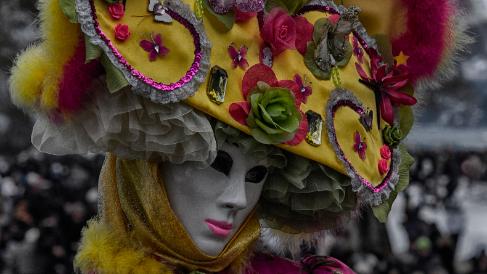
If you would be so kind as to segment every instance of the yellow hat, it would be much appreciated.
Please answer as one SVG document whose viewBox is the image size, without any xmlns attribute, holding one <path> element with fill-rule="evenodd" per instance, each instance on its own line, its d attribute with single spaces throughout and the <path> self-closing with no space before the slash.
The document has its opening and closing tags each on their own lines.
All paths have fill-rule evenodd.
<svg viewBox="0 0 487 274">
<path fill-rule="evenodd" d="M 388 35 L 398 41 L 411 34 L 410 24 L 397 24 L 408 20 L 408 0 L 344 1 L 346 5 L 338 5 L 328 0 L 296 1 L 261 1 L 149 0 L 145 1 L 89 0 L 63 1 L 51 0 L 44 3 L 44 42 L 28 51 L 18 59 L 11 81 L 14 98 L 19 104 L 34 107 L 43 112 L 59 114 L 64 117 L 71 117 L 82 108 L 78 95 L 88 88 L 87 79 L 98 76 L 100 69 L 96 60 L 101 60 L 110 92 L 115 93 L 129 85 L 135 93 L 159 104 L 183 103 L 253 136 L 258 142 L 276 145 L 283 149 L 332 168 L 351 177 L 354 190 L 362 194 L 365 200 L 374 206 L 380 204 L 395 187 L 399 179 L 400 152 L 398 145 L 412 127 L 413 84 L 420 78 L 414 70 L 414 83 L 408 72 L 408 63 L 417 64 L 413 56 L 397 50 L 411 46 L 404 43 L 392 47 Z M 440 51 L 447 52 L 454 48 L 447 40 Z M 368 35 L 366 27 L 374 34 L 381 34 L 377 40 Z M 42 64 L 50 66 L 48 71 L 34 69 Z M 26 68 L 37 73 L 26 76 Z M 429 67 L 439 67 L 440 60 Z"/>
</svg>

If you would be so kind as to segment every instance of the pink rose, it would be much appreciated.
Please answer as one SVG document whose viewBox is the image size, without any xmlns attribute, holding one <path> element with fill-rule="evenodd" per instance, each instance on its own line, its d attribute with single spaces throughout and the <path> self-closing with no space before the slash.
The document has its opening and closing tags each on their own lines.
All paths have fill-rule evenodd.
<svg viewBox="0 0 487 274">
<path fill-rule="evenodd" d="M 380 160 L 379 161 L 378 168 L 381 175 L 382 175 L 386 174 L 389 170 L 389 165 L 388 160 L 382 159 Z"/>
<path fill-rule="evenodd" d="M 392 159 L 391 158 L 392 154 L 390 149 L 389 146 L 385 145 L 383 145 L 380 150 L 381 157 L 386 160 Z"/>
<path fill-rule="evenodd" d="M 131 34 L 128 25 L 122 24 L 117 24 L 115 28 L 115 35 L 116 39 L 120 41 L 124 41 L 128 39 L 130 36 Z"/>
<path fill-rule="evenodd" d="M 125 13 L 125 8 L 123 4 L 124 3 L 113 3 L 108 6 L 108 10 L 110 14 L 113 19 L 118 20 L 124 17 Z"/>
<path fill-rule="evenodd" d="M 285 11 L 281 9 L 276 8 L 271 11 L 265 18 L 261 33 L 261 36 L 264 41 L 269 44 L 272 49 L 274 56 L 278 55 L 287 49 L 295 49 L 296 37 L 296 24 L 294 19 Z"/>
</svg>

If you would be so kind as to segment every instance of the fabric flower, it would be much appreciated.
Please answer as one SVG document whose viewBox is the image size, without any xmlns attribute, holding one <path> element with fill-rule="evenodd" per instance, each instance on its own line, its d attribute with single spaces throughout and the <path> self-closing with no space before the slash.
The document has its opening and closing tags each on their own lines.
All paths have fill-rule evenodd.
<svg viewBox="0 0 487 274">
<path fill-rule="evenodd" d="M 129 26 L 125 24 L 117 24 L 115 27 L 115 35 L 116 39 L 120 41 L 124 41 L 128 39 L 129 38 L 131 34 L 129 28 Z"/>
<path fill-rule="evenodd" d="M 295 21 L 285 10 L 281 9 L 275 8 L 264 18 L 263 26 L 261 32 L 261 36 L 264 41 L 269 44 L 275 57 L 287 49 L 296 49 L 296 25 Z"/>
<path fill-rule="evenodd" d="M 228 47 L 228 52 L 232 60 L 232 66 L 234 69 L 238 67 L 239 67 L 244 70 L 248 68 L 249 64 L 246 58 L 248 49 L 245 45 L 242 45 L 238 51 L 233 43 Z"/>
<path fill-rule="evenodd" d="M 244 125 L 248 126 L 252 129 L 251 133 L 256 140 L 262 143 L 269 144 L 276 144 L 285 143 L 292 146 L 300 144 L 305 139 L 308 128 L 307 120 L 304 115 L 299 109 L 302 102 L 301 93 L 297 84 L 292 80 L 283 80 L 279 81 L 272 69 L 263 64 L 256 64 L 247 70 L 242 81 L 242 94 L 246 101 L 242 102 L 236 102 L 230 105 L 229 110 L 230 114 L 235 120 Z"/>
<path fill-rule="evenodd" d="M 398 146 L 403 137 L 402 131 L 397 127 L 390 127 L 388 126 L 382 130 L 382 135 L 385 143 L 391 147 L 394 148 Z"/>
<path fill-rule="evenodd" d="M 403 65 L 390 67 L 387 64 L 383 63 L 381 57 L 377 54 L 371 54 L 370 69 L 370 75 L 369 77 L 360 64 L 356 63 L 356 68 L 361 78 L 359 81 L 374 91 L 380 103 L 380 108 L 378 108 L 379 115 L 388 123 L 393 125 L 394 115 L 393 104 L 410 106 L 416 104 L 417 100 L 412 96 L 400 90 L 408 84 L 409 80 L 409 76 L 407 72 L 407 68 Z"/>
<path fill-rule="evenodd" d="M 384 145 L 383 145 L 380 150 L 381 158 L 386 160 L 390 160 L 392 156 L 392 153 L 389 147 L 390 146 Z"/>
<path fill-rule="evenodd" d="M 389 165 L 388 160 L 382 159 L 380 159 L 378 165 L 378 169 L 380 174 L 382 175 L 386 174 L 389 170 Z"/>
<path fill-rule="evenodd" d="M 343 16 L 337 15 L 331 15 L 327 18 L 321 18 L 315 22 L 312 38 L 312 42 L 308 43 L 307 49 L 304 55 L 307 68 L 312 72 L 315 77 L 322 80 L 326 80 L 330 79 L 332 69 L 336 67 L 343 67 L 347 65 L 352 55 L 353 50 L 348 38 L 353 30 L 354 26 L 358 20 L 358 12 L 356 8 L 350 7 Z"/>
<path fill-rule="evenodd" d="M 307 97 L 311 95 L 312 93 L 312 88 L 310 84 L 308 83 L 307 82 L 307 86 L 300 75 L 296 74 L 294 77 L 294 80 L 298 86 L 303 99 L 302 100 L 305 104 L 307 101 Z"/>
<path fill-rule="evenodd" d="M 259 82 L 256 88 L 249 98 L 251 109 L 250 113 L 247 119 L 247 123 L 251 130 L 252 136 L 258 141 L 264 144 L 278 144 L 292 140 L 298 129 L 302 118 L 300 111 L 296 108 L 294 97 L 291 91 L 287 89 L 278 87 L 271 87 L 267 84 L 263 82 Z"/>
<path fill-rule="evenodd" d="M 155 61 L 158 57 L 162 57 L 166 56 L 169 52 L 169 49 L 163 45 L 162 36 L 159 34 L 156 35 L 151 37 L 152 41 L 147 40 L 143 40 L 140 42 L 140 46 L 147 52 L 149 53 L 149 59 L 151 62 Z"/>
<path fill-rule="evenodd" d="M 367 145 L 363 139 L 362 141 L 362 138 L 359 132 L 357 130 L 354 135 L 354 144 L 353 148 L 355 152 L 359 154 L 359 157 L 363 160 L 365 160 L 366 159 L 366 155 Z"/>
<path fill-rule="evenodd" d="M 125 7 L 123 3 L 113 3 L 108 6 L 108 10 L 112 18 L 116 20 L 119 20 L 124 17 L 125 13 Z"/>
<path fill-rule="evenodd" d="M 306 53 L 308 45 L 309 42 L 312 41 L 313 35 L 314 27 L 305 17 L 301 16 L 294 17 L 294 18 L 296 26 L 296 38 L 295 45 L 297 50 L 303 55 Z"/>
</svg>

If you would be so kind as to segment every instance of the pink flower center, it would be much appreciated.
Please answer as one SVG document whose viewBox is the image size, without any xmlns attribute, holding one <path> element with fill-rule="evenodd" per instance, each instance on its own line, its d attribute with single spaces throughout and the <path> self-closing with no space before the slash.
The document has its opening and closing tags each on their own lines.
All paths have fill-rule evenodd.
<svg viewBox="0 0 487 274">
<path fill-rule="evenodd" d="M 286 39 L 288 35 L 288 27 L 287 25 L 283 25 L 283 27 L 282 25 L 279 31 L 279 38 L 284 39 Z"/>
</svg>

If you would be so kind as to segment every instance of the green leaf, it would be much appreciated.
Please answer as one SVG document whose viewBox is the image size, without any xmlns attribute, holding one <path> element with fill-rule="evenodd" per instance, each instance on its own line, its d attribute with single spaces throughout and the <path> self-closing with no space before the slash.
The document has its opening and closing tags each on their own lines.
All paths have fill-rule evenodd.
<svg viewBox="0 0 487 274">
<path fill-rule="evenodd" d="M 414 117 L 412 108 L 408 106 L 401 106 L 399 109 L 399 126 L 403 134 L 404 139 L 407 135 L 408 135 L 413 126 L 414 122 Z"/>
<path fill-rule="evenodd" d="M 61 9 L 65 15 L 69 20 L 72 23 L 78 23 L 76 10 L 75 1 L 76 0 L 59 0 L 59 4 L 61 8 Z"/>
<path fill-rule="evenodd" d="M 312 42 L 310 43 L 309 43 L 307 51 L 304 57 L 304 62 L 307 67 L 312 74 L 318 79 L 323 80 L 329 80 L 331 75 L 331 72 L 326 72 L 320 69 L 316 64 L 314 58 L 314 53 L 316 48 L 315 44 Z"/>
<path fill-rule="evenodd" d="M 86 56 L 85 63 L 88 63 L 92 61 L 100 58 L 102 54 L 102 49 L 97 46 L 93 45 L 89 40 L 89 38 L 85 36 L 85 40 Z"/>
<path fill-rule="evenodd" d="M 211 22 L 215 20 L 218 22 L 224 27 L 225 31 L 229 31 L 232 29 L 235 22 L 235 14 L 232 12 L 226 13 L 228 14 L 223 14 L 223 15 L 215 13 L 208 4 L 207 1 L 203 1 L 206 9 L 209 13 L 208 14 L 210 21 Z"/>
<path fill-rule="evenodd" d="M 313 38 L 313 40 L 315 43 L 319 43 L 325 36 L 326 34 L 327 36 L 331 26 L 329 19 L 328 21 L 328 18 L 321 18 L 317 20 L 314 25 Z"/>
<path fill-rule="evenodd" d="M 106 79 L 107 87 L 110 93 L 115 93 L 128 86 L 129 84 L 125 78 L 122 72 L 113 65 L 106 55 L 102 55 L 101 59 L 101 63 L 105 69 L 106 75 Z"/>
<path fill-rule="evenodd" d="M 260 113 L 265 123 L 266 123 L 275 127 L 277 127 L 277 125 L 273 120 L 271 116 L 262 105 L 259 104 Z"/>
<path fill-rule="evenodd" d="M 397 197 L 398 193 L 399 193 L 405 190 L 409 184 L 410 180 L 410 168 L 414 162 L 414 158 L 408 153 L 406 148 L 403 144 L 399 146 L 401 156 L 401 160 L 398 173 L 399 173 L 399 180 L 397 184 L 395 189 L 391 192 L 390 197 L 380 205 L 372 208 L 373 212 L 375 216 L 379 221 L 383 223 L 387 222 L 388 215 L 392 207 L 393 203 Z"/>
<path fill-rule="evenodd" d="M 271 104 L 266 107 L 267 111 L 271 117 L 276 118 L 277 118 L 281 117 L 286 110 L 282 105 L 278 104 Z"/>
</svg>

